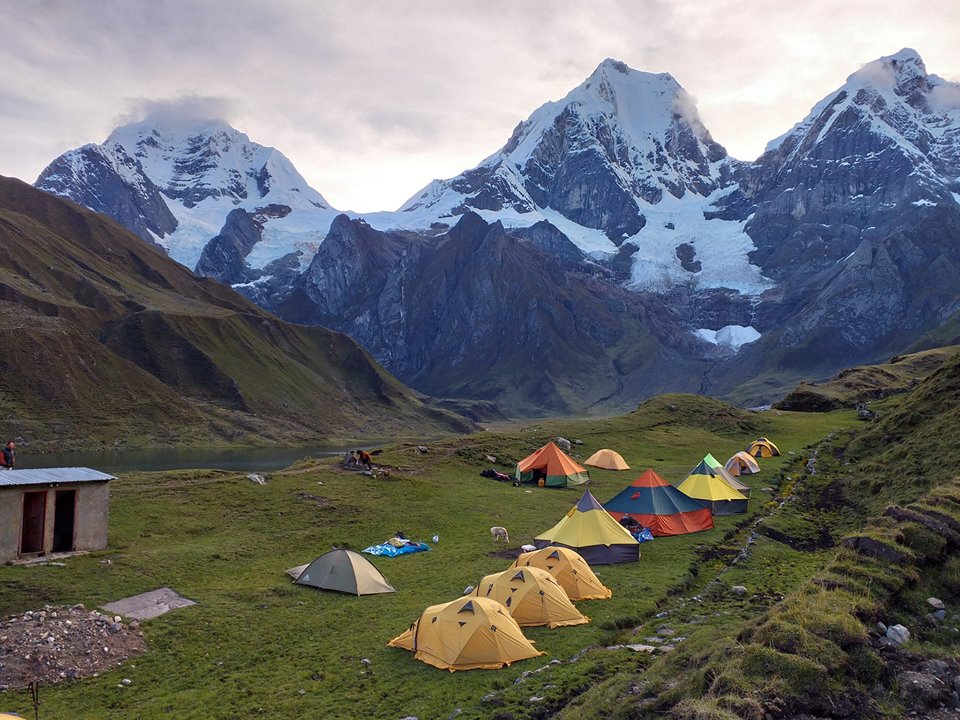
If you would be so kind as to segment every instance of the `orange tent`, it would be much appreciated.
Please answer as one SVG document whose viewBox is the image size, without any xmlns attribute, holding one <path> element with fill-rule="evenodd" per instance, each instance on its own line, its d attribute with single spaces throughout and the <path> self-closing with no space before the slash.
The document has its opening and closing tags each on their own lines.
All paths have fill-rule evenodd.
<svg viewBox="0 0 960 720">
<path fill-rule="evenodd" d="M 533 483 L 543 479 L 545 487 L 565 487 L 569 485 L 580 485 L 589 481 L 588 471 L 579 465 L 552 442 L 548 443 L 532 454 L 518 463 L 516 471 L 516 479 L 522 483 Z"/>
<path fill-rule="evenodd" d="M 620 454 L 613 450 L 609 449 L 602 449 L 591 455 L 583 464 L 604 469 L 618 471 L 630 469 L 629 465 L 625 462 Z"/>
<path fill-rule="evenodd" d="M 759 465 L 753 456 L 744 451 L 740 451 L 729 458 L 724 467 L 731 475 L 736 476 L 754 474 L 760 472 Z"/>
</svg>

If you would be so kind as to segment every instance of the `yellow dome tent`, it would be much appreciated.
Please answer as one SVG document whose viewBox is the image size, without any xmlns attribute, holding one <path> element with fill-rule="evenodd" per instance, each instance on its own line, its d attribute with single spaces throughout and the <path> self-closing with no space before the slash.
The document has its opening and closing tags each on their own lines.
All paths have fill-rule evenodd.
<svg viewBox="0 0 960 720">
<path fill-rule="evenodd" d="M 776 445 L 764 437 L 760 437 L 749 445 L 745 451 L 755 457 L 763 457 L 767 458 L 782 455 Z"/>
<path fill-rule="evenodd" d="M 734 477 L 758 473 L 760 469 L 759 465 L 753 456 L 743 450 L 730 457 L 723 468 Z"/>
<path fill-rule="evenodd" d="M 729 485 L 717 469 L 710 466 L 705 461 L 701 462 L 678 487 L 681 492 L 709 506 L 714 515 L 721 515 L 741 513 L 747 511 L 748 499 L 742 492 Z"/>
<path fill-rule="evenodd" d="M 561 585 L 548 571 L 534 567 L 511 568 L 511 569 L 484 577 L 474 591 L 474 595 L 495 600 L 503 604 L 521 627 L 545 625 L 550 628 L 584 624 L 590 622 L 572 603 Z"/>
<path fill-rule="evenodd" d="M 546 547 L 542 549 L 521 554 L 512 567 L 531 567 L 543 569 L 550 573 L 565 591 L 570 600 L 609 599 L 612 595 L 612 591 L 605 587 L 580 554 L 566 547 Z"/>
<path fill-rule="evenodd" d="M 501 603 L 483 597 L 468 597 L 428 607 L 408 630 L 389 642 L 388 646 L 414 651 L 414 658 L 432 666 L 451 671 L 478 669 L 500 669 L 514 662 L 546 654 L 536 650 L 532 642 L 526 639 L 517 623 Z"/>
<path fill-rule="evenodd" d="M 585 461 L 583 465 L 592 466 L 613 471 L 630 470 L 629 465 L 625 462 L 620 454 L 613 450 L 609 449 L 601 449 L 596 452 Z"/>
<path fill-rule="evenodd" d="M 555 526 L 535 537 L 534 544 L 539 548 L 550 546 L 562 546 L 576 550 L 589 565 L 611 564 L 638 561 L 640 557 L 639 542 L 603 508 L 588 490 L 578 502 Z"/>
</svg>

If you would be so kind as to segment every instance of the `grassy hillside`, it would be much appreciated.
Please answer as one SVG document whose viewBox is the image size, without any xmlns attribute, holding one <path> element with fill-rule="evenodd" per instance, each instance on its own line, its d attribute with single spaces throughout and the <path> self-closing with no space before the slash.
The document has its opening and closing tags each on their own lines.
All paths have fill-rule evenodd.
<svg viewBox="0 0 960 720">
<path fill-rule="evenodd" d="M 754 489 L 749 518 L 763 511 L 783 469 L 826 433 L 855 424 L 853 414 L 749 413 L 697 396 L 676 395 L 652 400 L 627 416 L 588 422 L 536 422 L 511 433 L 487 433 L 433 444 L 425 455 L 409 444 L 389 448 L 377 460 L 390 467 L 390 476 L 376 479 L 340 471 L 325 462 L 306 460 L 256 486 L 241 475 L 212 471 L 129 475 L 113 484 L 109 550 L 68 560 L 64 566 L 0 567 L 0 615 L 51 603 L 84 603 L 90 608 L 129 594 L 169 585 L 199 604 L 143 623 L 150 651 L 98 677 L 43 689 L 43 711 L 53 718 L 227 718 L 266 714 L 283 717 L 395 718 L 413 715 L 422 718 L 545 718 L 609 675 L 630 675 L 652 661 L 648 654 L 606 649 L 680 592 L 726 557 L 729 537 L 749 520 L 747 516 L 720 517 L 713 531 L 645 543 L 640 563 L 596 568 L 614 594 L 612 600 L 578 603 L 592 623 L 571 628 L 525 630 L 547 655 L 500 670 L 449 674 L 415 661 L 404 651 L 385 647 L 428 605 L 456 598 L 467 585 L 510 564 L 490 538 L 489 526 L 506 525 L 515 546 L 553 525 L 579 499 L 580 491 L 515 487 L 478 476 L 492 454 L 502 470 L 557 434 L 582 442 L 575 449 L 583 457 L 606 445 L 618 449 L 635 469 L 621 473 L 592 469 L 592 490 L 601 501 L 609 499 L 650 465 L 676 483 L 709 451 L 723 459 L 759 434 L 776 438 L 786 455 L 763 462 L 763 471 L 749 480 Z M 431 552 L 391 559 L 372 558 L 398 590 L 397 594 L 357 598 L 293 586 L 282 570 L 313 558 L 337 543 L 359 549 L 399 531 L 432 544 Z M 25 712 L 30 704 L 25 692 L 0 693 L 2 707 Z M 117 687 L 123 677 L 132 680 L 130 687 Z"/>
<path fill-rule="evenodd" d="M 907 391 L 959 353 L 960 346 L 950 345 L 898 356 L 883 364 L 853 367 L 843 371 L 830 380 L 823 382 L 802 382 L 780 402 L 775 406 L 782 409 L 819 412 L 842 408 L 852 408 L 859 404 Z"/>
<path fill-rule="evenodd" d="M 6 263 L 0 286 L 0 431 L 38 448 L 127 445 L 302 442 L 336 438 L 467 432 L 473 425 L 451 413 L 427 407 L 347 337 L 327 330 L 283 323 L 224 286 L 196 276 L 111 221 L 13 180 L 0 178 L 0 251 Z"/>
<path fill-rule="evenodd" d="M 912 716 L 940 717 L 938 705 L 904 689 L 908 672 L 956 671 L 957 604 L 960 600 L 960 479 L 954 465 L 960 459 L 955 441 L 960 433 L 960 357 L 955 356 L 910 392 L 883 402 L 878 419 L 861 430 L 836 433 L 789 473 L 768 516 L 731 538 L 737 560 L 715 573 L 703 573 L 676 599 L 660 606 L 664 619 L 639 627 L 641 636 L 664 624 L 690 639 L 640 673 L 611 678 L 582 695 L 559 715 L 563 718 L 632 718 L 650 715 L 697 720 L 735 720 L 767 717 L 876 718 Z M 875 629 L 876 622 L 905 624 L 913 636 L 900 652 L 884 646 Z M 940 597 L 950 609 L 943 622 L 933 617 L 926 597 Z M 735 584 L 747 588 L 743 596 L 730 593 Z"/>
</svg>

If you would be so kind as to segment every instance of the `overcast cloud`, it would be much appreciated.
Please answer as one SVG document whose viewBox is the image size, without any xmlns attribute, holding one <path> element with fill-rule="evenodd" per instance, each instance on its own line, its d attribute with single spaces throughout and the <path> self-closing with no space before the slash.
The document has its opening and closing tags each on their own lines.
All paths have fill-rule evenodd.
<svg viewBox="0 0 960 720">
<path fill-rule="evenodd" d="M 90 142 L 102 142 L 116 124 L 141 118 L 145 112 L 186 108 L 195 114 L 216 113 L 261 144 L 277 147 L 292 159 L 306 179 L 336 207 L 364 211 L 395 208 L 433 178 L 456 176 L 502 146 L 517 123 L 546 101 L 558 99 L 585 79 L 603 58 L 614 57 L 639 70 L 671 73 L 695 99 L 706 127 L 735 157 L 751 160 L 863 63 L 911 46 L 921 54 L 929 72 L 960 81 L 960 55 L 956 48 L 960 4 L 954 0 L 916 0 L 911 3 L 876 0 L 706 0 L 394 0 L 0 0 L 0 173 L 32 182 L 47 163 L 63 151 Z"/>
</svg>

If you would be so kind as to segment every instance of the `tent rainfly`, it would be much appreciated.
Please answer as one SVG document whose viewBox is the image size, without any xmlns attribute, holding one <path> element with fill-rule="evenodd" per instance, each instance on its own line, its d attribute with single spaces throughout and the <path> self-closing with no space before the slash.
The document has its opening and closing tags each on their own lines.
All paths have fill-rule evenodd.
<svg viewBox="0 0 960 720">
<path fill-rule="evenodd" d="M 326 553 L 310 563 L 296 576 L 295 583 L 297 584 L 358 595 L 364 595 L 395 592 L 395 590 L 371 562 L 361 555 L 350 550 L 338 549 Z"/>
<path fill-rule="evenodd" d="M 781 455 L 780 451 L 774 443 L 764 437 L 760 437 L 749 445 L 746 449 L 746 452 L 755 457 L 763 457 L 767 458 Z"/>
<path fill-rule="evenodd" d="M 668 483 L 649 467 L 637 480 L 603 505 L 614 519 L 620 520 L 629 515 L 648 528 L 654 536 L 666 536 L 690 533 L 710 529 L 714 525 L 710 508 L 700 501 L 690 497 Z"/>
<path fill-rule="evenodd" d="M 588 471 L 577 463 L 552 442 L 548 443 L 518 463 L 516 471 L 516 480 L 521 483 L 537 483 L 540 479 L 544 479 L 544 487 L 563 487 L 583 484 L 589 481 Z"/>
<path fill-rule="evenodd" d="M 521 554 L 511 567 L 534 567 L 548 571 L 557 581 L 571 600 L 609 599 L 612 595 L 612 591 L 604 586 L 580 554 L 568 548 L 552 546 Z"/>
<path fill-rule="evenodd" d="M 591 466 L 614 471 L 629 470 L 629 465 L 625 462 L 620 454 L 611 449 L 600 449 L 584 461 L 584 465 Z"/>
<path fill-rule="evenodd" d="M 728 472 L 710 452 L 703 459 L 702 463 L 705 463 L 717 473 L 719 474 L 726 483 L 743 494 L 749 499 L 751 491 L 751 488 Z"/>
<path fill-rule="evenodd" d="M 730 457 L 723 468 L 734 477 L 759 473 L 761 471 L 759 465 L 753 456 L 743 450 Z"/>
<path fill-rule="evenodd" d="M 535 538 L 533 543 L 539 548 L 550 546 L 562 546 L 577 551 L 589 565 L 612 564 L 638 561 L 640 557 L 639 542 L 604 509 L 589 491 L 586 491 L 578 503 L 553 527 Z"/>
<path fill-rule="evenodd" d="M 483 597 L 467 597 L 426 608 L 409 629 L 389 642 L 388 646 L 414 651 L 414 658 L 430 665 L 451 671 L 478 669 L 500 669 L 514 662 L 542 655 L 523 634 L 518 624 L 501 603 Z"/>
<path fill-rule="evenodd" d="M 714 515 L 723 515 L 747 512 L 748 498 L 738 490 L 730 486 L 719 472 L 702 461 L 677 488 L 688 496 L 702 502 L 710 508 Z"/>
<path fill-rule="evenodd" d="M 550 628 L 585 624 L 590 621 L 572 603 L 561 585 L 548 571 L 533 567 L 520 567 L 485 576 L 474 590 L 474 595 L 495 600 L 502 603 L 521 627 L 545 625 Z"/>
</svg>

